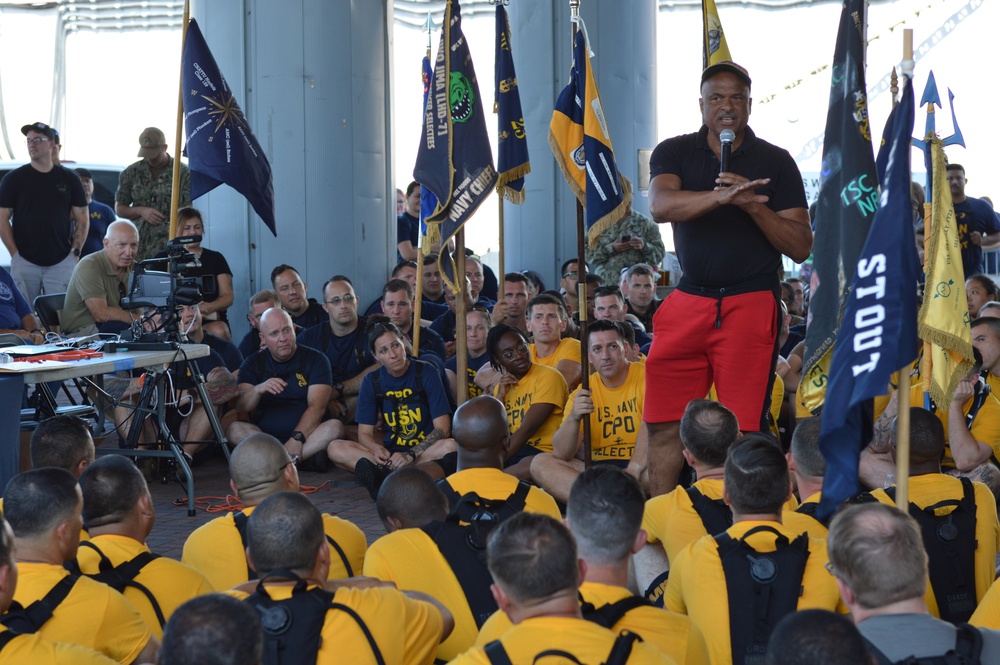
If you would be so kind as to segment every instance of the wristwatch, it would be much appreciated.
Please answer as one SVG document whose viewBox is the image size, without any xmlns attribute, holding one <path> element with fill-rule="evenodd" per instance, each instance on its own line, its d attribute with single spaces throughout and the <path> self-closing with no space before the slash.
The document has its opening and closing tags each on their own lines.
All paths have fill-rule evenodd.
<svg viewBox="0 0 1000 665">
<path fill-rule="evenodd" d="M 79 258 L 80 257 L 82 252 L 81 248 L 73 247 L 71 251 L 73 255 Z"/>
<path fill-rule="evenodd" d="M 338 395 L 343 396 L 344 388 L 343 383 L 339 382 L 336 382 L 333 387 L 337 390 L 338 394 Z"/>
<path fill-rule="evenodd" d="M 299 431 L 293 431 L 290 437 L 300 443 L 305 443 L 306 437 Z"/>
</svg>

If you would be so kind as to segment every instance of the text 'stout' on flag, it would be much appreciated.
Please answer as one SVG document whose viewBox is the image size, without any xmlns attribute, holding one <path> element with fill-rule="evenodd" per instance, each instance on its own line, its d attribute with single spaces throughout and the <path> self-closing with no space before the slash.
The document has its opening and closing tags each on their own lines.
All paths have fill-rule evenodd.
<svg viewBox="0 0 1000 665">
<path fill-rule="evenodd" d="M 494 189 L 497 181 L 481 98 L 469 47 L 461 28 L 460 6 L 457 0 L 449 0 L 445 10 L 442 32 L 424 115 L 421 137 L 413 178 L 431 191 L 438 199 L 437 209 L 425 219 L 426 225 L 439 225 L 442 246 L 448 242 L 463 226 Z M 457 292 L 460 288 L 447 276 L 457 274 L 451 254 L 443 251 L 439 257 L 439 265 L 446 282 Z M 446 258 L 450 263 L 446 269 L 443 262 Z"/>
<path fill-rule="evenodd" d="M 832 350 L 857 263 L 878 205 L 878 182 L 873 154 L 866 93 L 864 28 L 865 22 L 865 0 L 844 0 L 831 73 L 830 99 L 822 152 L 821 183 L 814 222 L 813 270 L 811 275 L 809 318 L 806 335 L 801 398 L 810 412 L 816 412 L 823 402 L 826 383 L 818 378 L 828 376 Z"/>
<path fill-rule="evenodd" d="M 244 196 L 272 233 L 276 236 L 272 171 L 268 160 L 211 53 L 195 20 L 191 20 L 188 26 L 182 58 L 182 78 L 186 141 L 185 152 L 191 174 L 191 196 L 192 200 L 225 183 Z"/>
<path fill-rule="evenodd" d="M 910 203 L 910 143 L 914 120 L 913 88 L 907 80 L 897 112 L 886 176 L 875 215 L 857 265 L 834 352 L 825 404 L 822 413 L 820 449 L 827 463 L 821 503 L 816 515 L 823 517 L 832 514 L 840 503 L 858 491 L 858 458 L 872 437 L 871 399 L 886 393 L 891 374 L 911 364 L 918 354 L 917 317 L 917 286 L 919 270 Z"/>
<path fill-rule="evenodd" d="M 618 171 L 606 120 L 590 62 L 590 52 L 583 19 L 574 19 L 579 25 L 574 39 L 573 62 L 568 85 L 562 90 L 557 100 L 550 125 L 549 144 L 566 180 L 586 211 L 586 226 L 590 247 L 594 248 L 601 233 L 630 213 L 632 202 L 632 187 L 630 182 Z"/>
</svg>

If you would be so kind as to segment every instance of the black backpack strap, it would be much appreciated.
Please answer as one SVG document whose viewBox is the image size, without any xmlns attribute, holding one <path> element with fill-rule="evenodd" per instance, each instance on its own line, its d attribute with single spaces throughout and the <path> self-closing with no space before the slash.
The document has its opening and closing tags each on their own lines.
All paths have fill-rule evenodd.
<svg viewBox="0 0 1000 665">
<path fill-rule="evenodd" d="M 978 628 L 967 623 L 962 623 L 956 626 L 957 630 L 955 651 L 957 655 L 965 658 L 967 663 L 979 663 L 981 659 L 981 654 L 983 647 L 983 638 L 982 634 Z"/>
<path fill-rule="evenodd" d="M 82 541 L 79 546 L 89 548 L 96 552 L 99 557 L 98 574 L 84 574 L 90 578 L 105 584 L 122 594 L 127 587 L 135 588 L 147 598 L 156 616 L 161 628 L 165 625 L 166 619 L 156 598 L 150 589 L 135 579 L 144 567 L 159 556 L 149 551 L 143 552 L 116 567 L 97 545 L 90 541 Z"/>
<path fill-rule="evenodd" d="M 890 661 L 888 657 L 872 642 L 866 637 L 862 636 L 862 638 L 866 644 L 866 647 L 869 655 L 875 657 L 878 665 L 894 665 L 893 661 Z"/>
<path fill-rule="evenodd" d="M 622 630 L 619 634 L 606 661 L 606 665 L 626 665 L 634 645 L 635 641 L 642 641 L 640 636 L 627 630 Z"/>
<path fill-rule="evenodd" d="M 591 621 L 611 630 L 629 612 L 638 607 L 656 607 L 645 598 L 640 596 L 629 596 L 612 603 L 608 603 L 598 608 L 590 603 L 581 603 L 581 611 L 584 619 Z"/>
<path fill-rule="evenodd" d="M 556 658 L 561 658 L 567 660 L 576 665 L 585 665 L 572 654 L 562 650 L 554 649 L 540 651 L 532 661 L 532 665 L 537 663 L 542 659 L 551 657 Z"/>
<path fill-rule="evenodd" d="M 524 511 L 526 504 L 526 500 L 531 488 L 531 484 L 524 480 L 520 480 L 516 489 L 508 498 L 506 502 L 507 507 L 511 509 L 516 513 Z"/>
<path fill-rule="evenodd" d="M 23 608 L 14 603 L 8 613 L 0 617 L 0 622 L 9 628 L 23 634 L 35 633 L 51 618 L 55 610 L 71 592 L 79 577 L 71 574 L 59 580 L 45 596 Z"/>
<path fill-rule="evenodd" d="M 729 617 L 733 665 L 757 662 L 765 652 L 770 635 L 775 625 L 785 616 L 796 611 L 798 600 L 803 590 L 802 582 L 809 553 L 807 534 L 801 534 L 791 542 L 775 528 L 765 524 L 750 529 L 738 541 L 725 532 L 715 537 L 726 583 L 729 608 L 752 608 L 752 616 Z M 759 552 L 746 542 L 750 535 L 768 530 L 776 535 L 774 552 Z"/>
<path fill-rule="evenodd" d="M 446 478 L 441 478 L 436 483 L 439 488 L 445 495 L 448 500 L 449 507 L 449 511 L 453 510 L 460 500 L 461 496 L 451 485 Z"/>
<path fill-rule="evenodd" d="M 0 633 L 0 653 L 5 648 L 7 644 L 15 638 L 20 636 L 20 633 L 13 630 L 8 629 Z"/>
<path fill-rule="evenodd" d="M 385 661 L 377 644 L 370 630 L 362 618 L 357 613 L 354 609 L 340 603 L 331 602 L 329 606 L 333 609 L 337 609 L 346 613 L 354 619 L 365 636 L 372 651 L 374 657 L 378 665 L 386 665 Z"/>
<path fill-rule="evenodd" d="M 339 555 L 345 568 L 348 577 L 353 577 L 353 569 L 343 548 L 328 534 L 326 534 L 326 539 L 328 543 Z"/>
<path fill-rule="evenodd" d="M 473 525 L 461 525 L 453 521 L 432 522 L 420 527 L 435 543 L 459 583 L 478 628 L 499 608 L 490 589 L 493 581 L 485 560 L 485 553 L 472 548 Z"/>
<path fill-rule="evenodd" d="M 821 520 L 816 516 L 819 503 L 810 502 L 801 504 L 795 509 L 795 512 L 811 517 L 824 527 L 829 528 L 829 523 L 834 515 L 830 514 L 825 520 Z"/>
<path fill-rule="evenodd" d="M 247 526 L 248 516 L 244 512 L 240 511 L 233 514 L 234 524 L 240 536 L 245 551 L 248 546 Z M 256 571 L 251 568 L 248 562 L 246 563 L 248 580 L 259 579 Z"/>
<path fill-rule="evenodd" d="M 686 489 L 694 509 L 701 519 L 708 534 L 714 536 L 725 531 L 733 524 L 732 512 L 728 505 L 721 499 L 714 500 L 710 499 L 693 486 Z"/>
<path fill-rule="evenodd" d="M 506 651 L 499 640 L 495 640 L 484 647 L 484 651 L 491 665 L 513 665 Z"/>
</svg>

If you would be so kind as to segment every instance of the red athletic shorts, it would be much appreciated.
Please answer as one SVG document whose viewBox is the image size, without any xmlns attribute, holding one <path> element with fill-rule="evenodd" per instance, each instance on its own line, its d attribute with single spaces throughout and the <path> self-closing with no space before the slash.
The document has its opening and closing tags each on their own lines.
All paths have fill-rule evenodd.
<svg viewBox="0 0 1000 665">
<path fill-rule="evenodd" d="M 652 423 L 680 421 L 690 400 L 705 398 L 714 381 L 719 400 L 736 414 L 743 432 L 767 430 L 769 404 L 777 351 L 778 311 L 775 293 L 768 291 L 758 291 L 719 298 L 694 295 L 675 290 L 664 301 L 654 315 L 654 337 L 646 365 L 647 385 L 643 420 Z"/>
</svg>

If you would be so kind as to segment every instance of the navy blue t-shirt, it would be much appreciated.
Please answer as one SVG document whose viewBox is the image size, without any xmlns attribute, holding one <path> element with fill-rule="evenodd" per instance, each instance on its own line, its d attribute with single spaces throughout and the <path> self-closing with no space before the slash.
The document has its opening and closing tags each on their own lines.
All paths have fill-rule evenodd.
<svg viewBox="0 0 1000 665">
<path fill-rule="evenodd" d="M 89 226 L 88 235 L 81 251 L 81 257 L 103 250 L 103 242 L 108 226 L 118 218 L 111 207 L 95 200 L 89 204 Z"/>
<path fill-rule="evenodd" d="M 170 366 L 170 372 L 174 379 L 174 387 L 178 389 L 185 390 L 194 388 L 194 382 L 191 370 L 188 366 L 189 361 L 182 361 L 174 363 Z M 216 351 L 211 349 L 209 355 L 198 358 L 193 361 L 203 376 L 207 376 L 210 371 L 216 367 L 224 366 L 224 361 L 222 356 Z"/>
<path fill-rule="evenodd" d="M 402 376 L 394 377 L 383 367 L 366 375 L 362 381 L 359 396 L 356 418 L 357 424 L 377 425 L 378 410 L 382 411 L 385 428 L 384 444 L 392 450 L 414 446 L 434 429 L 433 420 L 438 417 L 452 413 L 444 386 L 438 372 L 428 363 L 411 358 L 409 366 Z M 381 405 L 377 405 L 373 378 L 378 374 L 383 398 Z M 421 381 L 422 391 L 418 386 L 416 369 L 421 366 Z"/>
<path fill-rule="evenodd" d="M 997 214 L 987 202 L 977 198 L 967 197 L 965 201 L 954 204 L 958 235 L 960 239 L 964 273 L 966 279 L 977 273 L 983 272 L 983 252 L 981 246 L 971 243 L 970 236 L 972 232 L 977 231 L 984 235 L 1000 232 L 1000 221 Z"/>
<path fill-rule="evenodd" d="M 228 341 L 208 333 L 204 333 L 202 343 L 210 347 L 214 352 L 218 353 L 227 369 L 232 372 L 238 371 L 244 360 L 244 356 L 235 345 Z"/>
<path fill-rule="evenodd" d="M 23 328 L 22 321 L 23 317 L 33 311 L 26 299 L 15 284 L 11 275 L 5 268 L 0 267 L 0 328 L 11 330 L 19 330 Z"/>
<path fill-rule="evenodd" d="M 360 319 L 357 326 L 353 332 L 341 337 L 334 335 L 328 322 L 319 324 L 300 333 L 297 338 L 298 343 L 318 350 L 325 354 L 331 365 L 332 383 L 344 382 L 356 376 L 376 362 L 368 347 L 367 340 L 364 333 L 365 321 Z"/>
<path fill-rule="evenodd" d="M 409 240 L 414 248 L 418 248 L 418 239 L 420 224 L 418 218 L 414 217 L 404 210 L 397 218 L 397 245 L 405 241 Z M 403 258 L 397 248 L 397 263 L 402 262 Z"/>
<path fill-rule="evenodd" d="M 291 358 L 284 362 L 276 362 L 266 348 L 246 358 L 239 370 L 239 383 L 256 385 L 276 376 L 288 382 L 285 390 L 277 395 L 266 393 L 262 396 L 254 414 L 253 422 L 265 432 L 274 436 L 281 442 L 288 439 L 306 410 L 309 386 L 320 384 L 331 385 L 331 373 L 329 361 L 322 353 L 300 344 Z"/>
<path fill-rule="evenodd" d="M 468 395 L 470 399 L 483 394 L 482 390 L 474 381 L 477 371 L 482 367 L 487 364 L 489 360 L 488 353 L 484 353 L 476 358 L 469 356 L 467 363 L 467 373 Z M 457 374 L 457 356 L 454 356 L 446 361 L 445 368 Z"/>
</svg>

